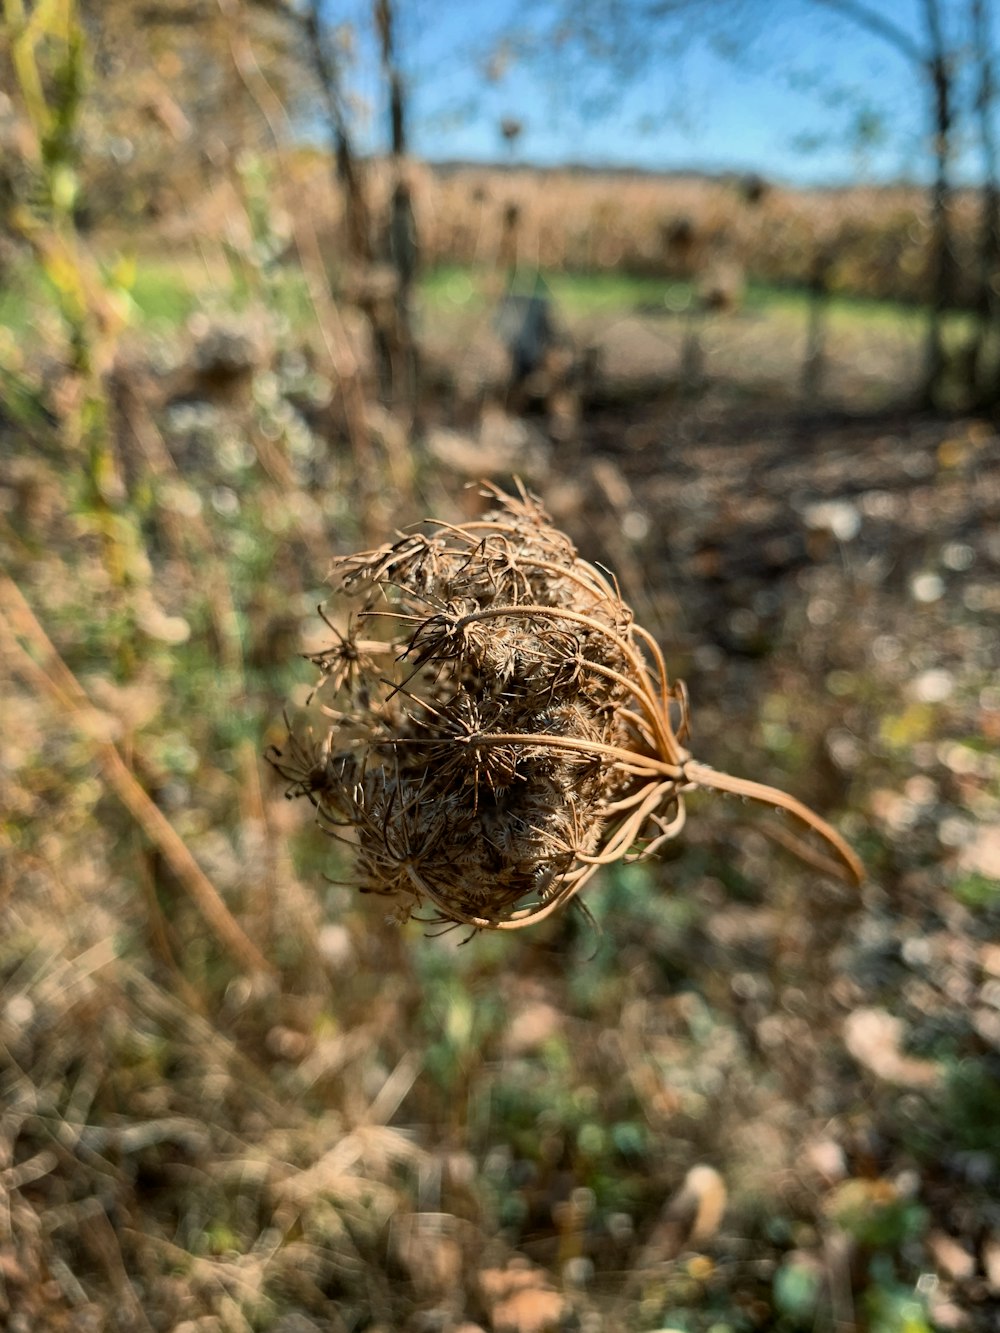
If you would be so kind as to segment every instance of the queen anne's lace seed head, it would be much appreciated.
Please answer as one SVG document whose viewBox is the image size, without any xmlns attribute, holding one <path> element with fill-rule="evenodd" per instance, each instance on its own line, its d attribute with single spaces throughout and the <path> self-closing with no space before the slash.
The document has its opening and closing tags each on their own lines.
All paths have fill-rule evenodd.
<svg viewBox="0 0 1000 1333">
<path fill-rule="evenodd" d="M 497 507 L 464 527 L 435 523 L 384 548 L 338 559 L 334 565 L 334 585 L 354 610 L 327 648 L 309 656 L 322 675 L 315 694 L 324 719 L 323 731 L 299 730 L 270 760 L 289 781 L 288 795 L 309 797 L 325 830 L 356 843 L 356 871 L 361 891 L 393 897 L 400 921 L 423 908 L 423 919 L 482 928 L 515 928 L 570 900 L 602 865 L 661 843 L 683 827 L 685 793 L 697 785 L 737 791 L 790 809 L 820 833 L 857 877 L 859 864 L 840 836 L 789 796 L 711 771 L 693 760 L 679 739 L 687 734 L 687 696 L 682 683 L 669 683 L 661 654 L 607 577 L 578 556 L 569 539 L 553 527 L 539 502 L 522 490 L 517 498 L 487 488 Z"/>
</svg>

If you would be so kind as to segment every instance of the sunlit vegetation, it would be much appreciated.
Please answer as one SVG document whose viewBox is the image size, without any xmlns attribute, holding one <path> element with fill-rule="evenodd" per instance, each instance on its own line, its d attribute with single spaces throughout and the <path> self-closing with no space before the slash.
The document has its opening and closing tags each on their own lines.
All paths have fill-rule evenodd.
<svg viewBox="0 0 1000 1333">
<path fill-rule="evenodd" d="M 963 392 L 968 310 L 949 315 L 951 413 L 911 411 L 921 381 L 922 291 L 907 261 L 876 282 L 866 236 L 911 237 L 916 200 L 866 192 L 866 223 L 818 312 L 801 252 L 815 200 L 764 198 L 787 230 L 741 221 L 746 269 L 678 271 L 651 243 L 688 244 L 662 215 L 734 208 L 733 182 L 710 182 L 665 206 L 666 182 L 586 180 L 586 227 L 529 240 L 560 202 L 527 172 L 432 179 L 400 153 L 376 165 L 353 158 L 341 89 L 325 80 L 340 185 L 326 152 L 273 141 L 274 125 L 346 55 L 332 34 L 280 28 L 281 5 L 106 5 L 6 0 L 2 10 L 0 304 L 0 1325 L 16 1330 L 486 1333 L 677 1329 L 687 1333 L 991 1333 L 1000 1303 L 1000 689 L 998 683 L 1000 448 L 991 415 Z M 426 795 L 455 797 L 440 858 L 413 836 L 441 815 Z M 392 85 L 392 6 L 381 6 L 380 57 Z M 466 835 L 488 813 L 496 863 Z M 419 766 L 398 751 L 429 738 L 437 748 Z M 859 856 L 860 888 L 835 872 Z M 506 203 L 523 192 L 517 239 Z"/>
</svg>

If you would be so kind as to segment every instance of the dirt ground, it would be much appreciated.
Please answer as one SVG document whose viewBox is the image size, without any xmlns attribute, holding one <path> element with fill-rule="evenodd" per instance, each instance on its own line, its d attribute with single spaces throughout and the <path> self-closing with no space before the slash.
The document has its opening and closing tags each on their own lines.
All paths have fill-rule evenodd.
<svg viewBox="0 0 1000 1333">
<path fill-rule="evenodd" d="M 924 328 L 921 316 L 870 319 L 840 312 L 825 320 L 820 356 L 810 378 L 805 369 L 810 338 L 808 310 L 754 308 L 751 304 L 721 314 L 697 310 L 672 314 L 661 307 L 590 313 L 560 311 L 556 304 L 553 317 L 580 361 L 590 361 L 590 382 L 598 396 L 654 401 L 668 394 L 690 400 L 704 400 L 707 390 L 715 393 L 716 405 L 797 404 L 810 410 L 861 413 L 888 410 L 914 396 L 922 362 Z M 417 327 L 430 373 L 447 381 L 460 396 L 474 396 L 503 383 L 507 362 L 491 313 L 418 312 Z"/>
<path fill-rule="evenodd" d="M 606 332 L 606 369 L 620 356 L 623 369 L 583 414 L 579 436 L 522 453 L 539 492 L 588 558 L 607 564 L 691 691 L 695 753 L 725 770 L 786 784 L 847 831 L 864 854 L 870 877 L 858 899 L 810 875 L 776 873 L 767 840 L 783 844 L 789 831 L 738 809 L 714 809 L 648 877 L 653 896 L 632 925 L 591 904 L 631 978 L 635 1061 L 712 1088 L 698 1103 L 708 1122 L 664 1129 L 667 1156 L 714 1163 L 748 1210 L 738 1235 L 724 1227 L 713 1255 L 739 1289 L 752 1267 L 746 1217 L 807 1197 L 823 1224 L 778 1261 L 778 1287 L 822 1270 L 825 1304 L 771 1308 L 763 1324 L 903 1328 L 907 1316 L 874 1289 L 858 1298 L 858 1264 L 883 1273 L 869 1224 L 886 1207 L 902 1255 L 925 1249 L 915 1287 L 933 1328 L 989 1328 L 1000 1314 L 996 1121 L 1000 1108 L 1000 1022 L 996 1014 L 1000 849 L 1000 693 L 1000 440 L 989 420 L 932 418 L 902 411 L 807 410 L 776 383 L 747 386 L 724 375 L 693 401 L 669 383 L 650 397 L 651 366 L 664 350 L 647 324 L 624 319 Z M 514 989 L 565 1014 L 565 985 L 557 957 Z M 857 346 L 840 385 L 866 378 L 883 396 L 900 347 L 878 362 Z M 685 1006 L 707 1006 L 706 1037 L 687 1075 L 675 1024 L 696 1022 Z M 836 1218 L 852 1238 L 842 1254 L 828 1226 Z M 705 848 L 714 868 L 699 879 L 696 847 Z M 671 905 L 692 915 L 678 935 Z M 754 1308 L 745 1289 L 736 1304 Z"/>
</svg>

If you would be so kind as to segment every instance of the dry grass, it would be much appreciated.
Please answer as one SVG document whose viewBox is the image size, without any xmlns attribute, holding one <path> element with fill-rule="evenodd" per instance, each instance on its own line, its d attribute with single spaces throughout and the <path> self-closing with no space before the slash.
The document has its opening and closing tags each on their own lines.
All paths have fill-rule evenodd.
<svg viewBox="0 0 1000 1333">
<path fill-rule="evenodd" d="M 150 619 L 143 583 L 112 596 L 98 533 L 69 503 L 74 477 L 57 445 L 8 436 L 16 464 L 1 490 L 3 554 L 52 650 L 22 612 L 3 650 L 0 774 L 0 1095 L 3 1107 L 0 1177 L 11 1224 L 0 1237 L 1 1309 L 12 1329 L 278 1330 L 378 1325 L 403 1330 L 522 1327 L 567 1309 L 608 1329 L 683 1326 L 700 1333 L 751 1308 L 759 1325 L 781 1317 L 788 1284 L 806 1277 L 846 1329 L 865 1327 L 870 1302 L 906 1298 L 926 1271 L 978 1332 L 991 1327 L 985 1272 L 995 1252 L 996 1182 L 966 1175 L 993 1157 L 996 892 L 969 870 L 965 909 L 950 889 L 958 857 L 933 832 L 965 809 L 982 811 L 983 838 L 997 821 L 996 763 L 984 741 L 997 734 L 990 516 L 997 508 L 996 438 L 987 432 L 844 436 L 812 454 L 793 433 L 693 441 L 677 428 L 669 456 L 617 443 L 624 499 L 659 521 L 626 542 L 607 476 L 589 499 L 566 480 L 545 495 L 581 550 L 632 552 L 638 608 L 644 579 L 665 598 L 664 643 L 693 679 L 700 743 L 739 771 L 793 784 L 821 809 L 845 811 L 877 879 L 862 898 L 780 862 L 737 801 L 718 803 L 654 860 L 608 866 L 585 893 L 605 940 L 565 912 L 513 936 L 483 931 L 466 949 L 387 926 L 353 890 L 324 886 L 315 834 L 256 765 L 286 696 L 303 702 L 312 684 L 295 658 L 328 554 L 361 541 L 335 451 L 286 452 L 282 473 L 226 445 L 236 419 L 250 440 L 271 418 L 218 408 L 205 438 L 152 399 L 147 409 L 177 472 L 129 461 L 149 572 L 163 616 Z M 374 712 L 396 684 L 440 710 L 459 669 L 448 602 L 466 598 L 510 612 L 468 621 L 458 640 L 500 670 L 502 642 L 521 639 L 521 708 L 531 713 L 530 676 L 562 662 L 562 686 L 612 704 L 617 732 L 646 771 L 604 765 L 592 733 L 575 759 L 566 732 L 474 747 L 400 690 L 396 715 L 422 745 L 396 745 L 402 778 L 428 749 L 483 817 L 521 763 L 509 791 L 560 772 L 628 796 L 677 781 L 660 770 L 652 720 L 666 705 L 655 652 L 634 626 L 614 585 L 522 500 L 470 522 L 459 481 L 427 468 L 428 509 L 445 519 L 337 568 L 355 591 L 329 613 L 344 641 L 314 655 L 338 739 L 368 743 L 356 707 L 366 682 Z M 276 975 L 265 976 L 212 925 L 201 902 L 119 797 L 102 749 L 108 737 Z M 787 496 L 838 497 L 860 476 L 862 529 L 846 549 L 803 527 Z M 914 603 L 907 580 L 934 565 L 944 541 L 949 597 Z M 760 658 L 716 646 L 735 612 L 771 643 Z M 75 690 L 51 654 L 56 651 L 100 716 L 65 704 L 37 673 Z M 914 690 L 941 666 L 956 674 L 950 698 L 923 705 Z M 725 1183 L 726 1212 L 693 1189 L 711 1163 Z M 564 901 L 557 878 L 529 886 L 526 903 Z M 679 701 L 667 710 L 687 776 L 691 770 Z M 947 1276 L 947 1239 L 963 1247 L 972 1276 Z M 364 609 L 379 580 L 387 585 L 361 626 L 342 611 Z M 949 1060 L 962 1061 L 961 1099 L 949 1100 Z M 382 720 L 383 771 L 396 782 L 395 757 Z M 367 852 L 385 861 L 385 819 Z M 918 455 L 938 474 L 907 472 Z"/>
</svg>

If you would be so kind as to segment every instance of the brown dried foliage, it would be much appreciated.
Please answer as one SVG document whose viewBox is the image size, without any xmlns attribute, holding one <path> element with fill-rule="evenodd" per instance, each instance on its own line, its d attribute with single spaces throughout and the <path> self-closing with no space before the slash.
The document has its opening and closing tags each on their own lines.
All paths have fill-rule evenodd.
<svg viewBox="0 0 1000 1333">
<path fill-rule="evenodd" d="M 335 560 L 333 575 L 340 594 L 358 606 L 344 634 L 333 628 L 335 643 L 310 657 L 322 674 L 317 691 L 327 726 L 290 732 L 287 748 L 268 757 L 290 784 L 288 795 L 309 798 L 325 831 L 355 843 L 360 890 L 392 897 L 400 921 L 426 908 L 425 921 L 509 930 L 539 920 L 574 898 L 604 864 L 649 855 L 684 827 L 685 794 L 699 787 L 734 792 L 784 808 L 801 818 L 834 850 L 838 862 L 808 851 L 813 863 L 861 879 L 861 865 L 839 834 L 795 799 L 762 784 L 721 774 L 695 761 L 687 749 L 688 699 L 682 682 L 670 683 L 661 651 L 603 572 L 579 558 L 569 538 L 553 527 L 541 504 L 522 488 L 517 498 L 488 487 L 497 507 L 462 527 L 435 521 L 385 547 Z"/>
</svg>

